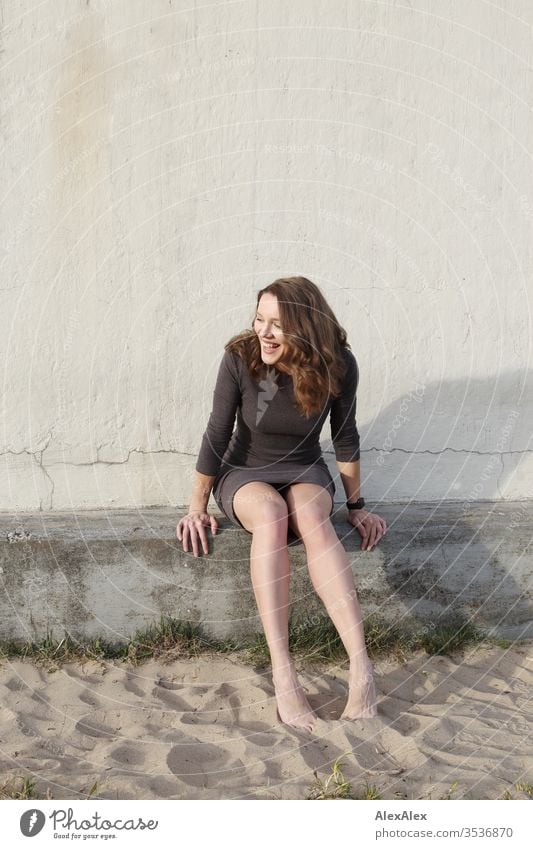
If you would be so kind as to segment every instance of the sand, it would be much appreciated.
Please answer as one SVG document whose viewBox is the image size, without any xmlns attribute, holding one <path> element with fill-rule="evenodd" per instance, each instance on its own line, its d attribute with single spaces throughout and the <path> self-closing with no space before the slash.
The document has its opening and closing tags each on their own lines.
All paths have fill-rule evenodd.
<svg viewBox="0 0 533 849">
<path fill-rule="evenodd" d="M 295 731 L 279 723 L 269 669 L 244 664 L 240 655 L 203 655 L 195 659 L 160 657 L 135 666 L 117 661 L 69 662 L 53 672 L 32 661 L 16 659 L 0 660 L 1 716 L 0 739 L 0 783 L 27 775 L 36 780 L 38 798 L 86 799 L 95 782 L 94 799 L 307 799 L 316 774 L 324 781 L 338 756 L 343 756 L 342 772 L 356 793 L 373 783 L 382 799 L 441 799 L 501 799 L 506 790 L 516 799 L 529 797 L 512 786 L 518 781 L 533 783 L 533 646 L 528 643 L 502 649 L 484 644 L 444 658 L 416 652 L 405 664 L 390 659 L 373 661 L 378 699 L 378 717 L 370 720 L 339 720 L 346 700 L 347 662 L 297 667 L 310 702 L 320 717 L 313 735 Z"/>
</svg>

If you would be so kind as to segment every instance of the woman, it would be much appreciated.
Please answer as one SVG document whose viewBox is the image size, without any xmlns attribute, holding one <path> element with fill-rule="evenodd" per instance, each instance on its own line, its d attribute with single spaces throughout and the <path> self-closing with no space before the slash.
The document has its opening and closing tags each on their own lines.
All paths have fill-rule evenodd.
<svg viewBox="0 0 533 849">
<path fill-rule="evenodd" d="M 280 278 L 258 292 L 253 328 L 231 338 L 225 348 L 214 391 L 212 412 L 203 438 L 196 466 L 196 478 L 188 515 L 178 521 L 177 536 L 186 552 L 190 541 L 196 558 L 200 538 L 205 555 L 208 551 L 206 525 L 216 534 L 218 520 L 206 512 L 211 490 L 219 508 L 234 524 L 251 534 L 251 574 L 254 592 L 271 657 L 273 682 L 281 721 L 296 728 L 313 730 L 317 719 L 298 680 L 288 646 L 288 622 L 290 569 L 287 545 L 294 538 L 304 542 L 311 581 L 339 633 L 350 660 L 348 700 L 341 719 L 374 717 L 377 712 L 372 667 L 366 651 L 360 608 L 347 555 L 330 520 L 336 488 L 321 451 L 319 439 L 323 424 L 329 412 L 332 440 L 348 506 L 348 521 L 360 531 L 363 550 L 371 550 L 387 530 L 383 518 L 364 509 L 364 499 L 360 498 L 359 439 L 355 418 L 358 367 L 343 330 L 318 287 L 305 277 Z M 236 412 L 238 425 L 232 434 Z"/>
</svg>

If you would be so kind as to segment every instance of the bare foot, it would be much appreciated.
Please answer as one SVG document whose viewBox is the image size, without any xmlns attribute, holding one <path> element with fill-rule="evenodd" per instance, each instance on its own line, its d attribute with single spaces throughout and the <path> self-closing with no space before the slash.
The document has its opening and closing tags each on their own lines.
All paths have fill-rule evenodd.
<svg viewBox="0 0 533 849">
<path fill-rule="evenodd" d="M 293 662 L 273 668 L 272 676 L 277 702 L 279 716 L 282 722 L 295 728 L 302 730 L 312 731 L 317 721 L 317 716 L 313 711 L 298 680 Z"/>
<path fill-rule="evenodd" d="M 369 663 L 362 667 L 350 669 L 349 678 L 349 694 L 346 706 L 340 718 L 345 719 L 371 718 L 377 716 L 376 693 L 372 667 Z"/>
</svg>

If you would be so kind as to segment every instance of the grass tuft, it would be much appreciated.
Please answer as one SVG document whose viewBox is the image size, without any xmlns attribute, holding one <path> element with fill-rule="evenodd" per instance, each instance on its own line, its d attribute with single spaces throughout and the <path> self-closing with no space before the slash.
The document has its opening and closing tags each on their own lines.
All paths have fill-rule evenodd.
<svg viewBox="0 0 533 849">
<path fill-rule="evenodd" d="M 365 800 L 380 799 L 379 791 L 375 785 L 370 785 L 366 780 L 363 788 L 359 792 L 355 792 L 350 782 L 346 780 L 341 770 L 343 763 L 341 755 L 333 764 L 331 768 L 331 774 L 327 776 L 324 780 L 320 779 L 315 769 L 313 772 L 315 779 L 309 790 L 307 800 L 321 800 L 340 799 Z M 348 751 L 346 755 L 351 754 Z"/>
<path fill-rule="evenodd" d="M 0 799 L 4 800 L 11 799 L 21 800 L 32 799 L 52 798 L 49 787 L 44 797 L 38 792 L 36 781 L 32 778 L 28 776 L 16 776 L 9 779 L 0 786 Z"/>
<path fill-rule="evenodd" d="M 450 787 L 443 797 L 440 798 L 443 800 L 451 800 L 453 793 L 455 793 L 458 786 L 458 781 L 454 781 L 450 786 Z"/>
<path fill-rule="evenodd" d="M 0 657 L 7 658 L 14 657 L 29 658 L 47 665 L 52 673 L 63 663 L 78 660 L 95 660 L 118 659 L 137 665 L 148 658 L 156 657 L 164 660 L 197 657 L 204 653 L 228 654 L 241 651 L 243 662 L 267 667 L 271 662 L 268 647 L 263 631 L 259 632 L 252 637 L 240 642 L 233 638 L 222 640 L 212 638 L 206 634 L 201 624 L 162 616 L 159 622 L 119 642 L 112 643 L 102 638 L 79 642 L 66 632 L 61 641 L 53 640 L 50 635 L 38 642 L 5 641 L 0 643 Z M 363 622 L 368 655 L 373 659 L 385 656 L 395 657 L 403 663 L 416 650 L 423 650 L 432 655 L 452 654 L 469 645 L 483 642 L 486 638 L 474 623 L 456 614 L 427 625 L 412 620 L 401 623 L 389 623 L 376 614 L 370 614 Z M 299 621 L 289 620 L 289 648 L 295 656 L 308 661 L 328 661 L 345 660 L 347 654 L 338 633 L 329 616 L 324 613 Z"/>
<path fill-rule="evenodd" d="M 380 799 L 382 798 L 376 786 L 377 785 L 365 783 L 364 788 L 359 794 L 354 797 L 355 799 L 364 800 L 369 800 Z"/>
<path fill-rule="evenodd" d="M 44 795 L 39 791 L 35 780 L 29 776 L 16 776 L 7 780 L 0 788 L 0 800 L 15 799 L 54 799 L 49 786 Z M 95 796 L 98 786 L 96 780 L 86 793 L 83 789 L 79 792 L 85 793 L 85 800 Z"/>
<path fill-rule="evenodd" d="M 517 791 L 526 793 L 530 798 L 533 798 L 533 785 L 528 782 L 518 782 L 514 785 Z"/>
<path fill-rule="evenodd" d="M 416 626 L 410 626 L 406 624 L 389 623 L 382 617 L 377 614 L 371 614 L 364 621 L 365 638 L 369 657 L 374 659 L 385 656 L 394 657 L 402 662 L 406 660 L 408 655 L 420 647 L 416 631 Z"/>
<path fill-rule="evenodd" d="M 24 659 L 29 658 L 52 667 L 49 671 L 53 671 L 62 663 L 83 660 L 121 659 L 136 665 L 149 657 L 158 657 L 170 652 L 186 657 L 195 657 L 204 652 L 216 652 L 227 653 L 238 650 L 239 645 L 235 640 L 229 639 L 222 641 L 211 638 L 204 633 L 201 625 L 168 617 L 161 617 L 160 622 L 143 630 L 139 630 L 131 637 L 122 642 L 113 643 L 99 637 L 88 641 L 77 641 L 67 631 L 61 641 L 53 640 L 49 634 L 39 642 L 4 641 L 0 643 L 0 657 L 7 658 L 19 657 Z"/>
<path fill-rule="evenodd" d="M 351 783 L 346 781 L 341 771 L 342 760 L 339 757 L 332 766 L 332 773 L 323 780 L 319 778 L 316 770 L 313 771 L 315 779 L 310 788 L 307 799 L 312 800 L 341 799 L 354 799 Z"/>
<path fill-rule="evenodd" d="M 320 622 L 307 625 L 305 623 L 291 622 L 289 629 L 289 646 L 295 654 L 303 655 L 310 660 L 333 660 L 347 656 L 344 647 L 337 631 L 329 617 L 323 617 Z"/>
<path fill-rule="evenodd" d="M 455 615 L 446 620 L 440 621 L 425 629 L 421 639 L 421 645 L 430 655 L 440 655 L 451 654 L 468 646 L 482 642 L 485 636 L 471 620 Z"/>
</svg>

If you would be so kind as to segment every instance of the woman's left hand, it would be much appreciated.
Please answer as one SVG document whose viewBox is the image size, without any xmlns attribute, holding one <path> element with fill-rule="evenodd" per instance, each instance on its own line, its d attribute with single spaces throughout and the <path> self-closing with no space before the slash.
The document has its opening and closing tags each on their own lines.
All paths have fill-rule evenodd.
<svg viewBox="0 0 533 849">
<path fill-rule="evenodd" d="M 384 519 L 378 515 L 370 512 L 364 508 L 359 510 L 348 510 L 348 522 L 357 528 L 362 538 L 361 550 L 370 550 L 377 544 L 380 539 L 387 531 L 387 525 Z"/>
</svg>

